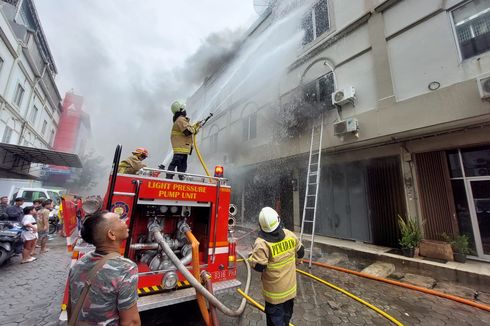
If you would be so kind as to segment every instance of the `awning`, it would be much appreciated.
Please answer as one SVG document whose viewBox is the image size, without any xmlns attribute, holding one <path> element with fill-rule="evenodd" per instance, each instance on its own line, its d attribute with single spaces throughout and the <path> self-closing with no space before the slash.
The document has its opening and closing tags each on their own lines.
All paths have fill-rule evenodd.
<svg viewBox="0 0 490 326">
<path fill-rule="evenodd" d="M 18 159 L 32 163 L 37 163 L 54 165 L 71 167 L 82 168 L 82 164 L 77 154 L 59 152 L 46 149 L 36 148 L 4 143 L 0 143 L 0 150 L 1 156 L 5 158 L 7 154 L 13 155 L 14 159 Z"/>
</svg>

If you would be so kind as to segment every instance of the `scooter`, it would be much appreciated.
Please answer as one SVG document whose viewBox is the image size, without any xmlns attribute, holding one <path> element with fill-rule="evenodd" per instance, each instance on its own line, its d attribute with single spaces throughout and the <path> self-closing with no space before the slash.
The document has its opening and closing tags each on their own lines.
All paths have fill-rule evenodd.
<svg viewBox="0 0 490 326">
<path fill-rule="evenodd" d="M 0 221 L 0 266 L 4 264 L 8 259 L 17 254 L 21 253 L 23 249 L 23 243 L 21 235 L 23 229 L 19 222 L 11 221 Z"/>
</svg>

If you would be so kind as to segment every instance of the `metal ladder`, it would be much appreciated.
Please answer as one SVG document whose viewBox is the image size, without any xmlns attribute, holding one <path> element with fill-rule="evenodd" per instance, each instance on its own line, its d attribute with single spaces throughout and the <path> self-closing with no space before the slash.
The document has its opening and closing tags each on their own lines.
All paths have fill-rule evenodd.
<svg viewBox="0 0 490 326">
<path fill-rule="evenodd" d="M 304 201 L 303 216 L 301 225 L 300 240 L 301 242 L 303 240 L 304 230 L 307 223 L 312 225 L 311 236 L 310 249 L 305 251 L 309 251 L 309 268 L 311 268 L 311 262 L 312 258 L 316 221 L 317 207 L 321 165 L 321 154 L 323 131 L 323 115 L 319 124 L 313 126 L 311 137 L 310 149 L 306 182 L 306 192 Z"/>
</svg>

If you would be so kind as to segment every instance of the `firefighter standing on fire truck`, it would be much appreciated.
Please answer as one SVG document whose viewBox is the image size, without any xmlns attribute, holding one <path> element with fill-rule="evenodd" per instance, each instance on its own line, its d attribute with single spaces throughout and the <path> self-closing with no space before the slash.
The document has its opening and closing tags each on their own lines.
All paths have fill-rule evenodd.
<svg viewBox="0 0 490 326">
<path fill-rule="evenodd" d="M 146 159 L 150 155 L 147 149 L 141 147 L 133 151 L 131 156 L 120 162 L 118 168 L 118 173 L 129 174 L 135 174 L 142 168 L 147 167 L 142 161 Z"/>
<path fill-rule="evenodd" d="M 268 326 L 288 326 L 293 313 L 294 299 L 296 295 L 296 258 L 303 258 L 304 254 L 304 247 L 294 233 L 284 228 L 280 222 L 278 213 L 273 209 L 269 207 L 264 207 L 259 214 L 260 231 L 254 244 L 252 253 L 250 259 L 252 267 L 257 271 L 262 273 L 261 277 L 263 294 L 265 301 L 265 308 L 267 323 Z"/>
<path fill-rule="evenodd" d="M 181 101 L 174 101 L 171 106 L 171 110 L 173 114 L 173 126 L 171 132 L 171 142 L 173 150 L 173 157 L 168 169 L 170 171 L 177 169 L 178 172 L 186 172 L 187 168 L 187 160 L 192 151 L 192 135 L 197 133 L 200 126 L 199 124 L 191 125 L 189 119 L 186 115 L 185 104 Z M 173 178 L 173 174 L 167 174 L 167 178 L 171 179 Z M 161 169 L 166 169 L 162 163 L 159 167 Z M 179 179 L 183 179 L 183 175 L 179 175 Z"/>
</svg>

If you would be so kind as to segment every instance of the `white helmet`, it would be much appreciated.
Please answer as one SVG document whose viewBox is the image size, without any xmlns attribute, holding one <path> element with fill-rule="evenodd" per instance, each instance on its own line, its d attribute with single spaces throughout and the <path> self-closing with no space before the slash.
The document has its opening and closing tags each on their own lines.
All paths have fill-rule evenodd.
<svg viewBox="0 0 490 326">
<path fill-rule="evenodd" d="M 278 214 L 273 208 L 269 207 L 263 207 L 259 214 L 259 223 L 262 230 L 263 231 L 267 233 L 271 233 L 279 227 L 279 216 Z"/>
</svg>

